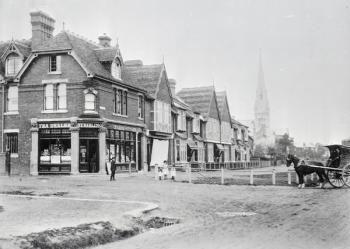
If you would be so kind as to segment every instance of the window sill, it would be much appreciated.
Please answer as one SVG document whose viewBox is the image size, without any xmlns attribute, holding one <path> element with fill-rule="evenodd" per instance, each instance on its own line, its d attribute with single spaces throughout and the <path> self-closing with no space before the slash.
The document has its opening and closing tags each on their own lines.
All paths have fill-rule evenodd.
<svg viewBox="0 0 350 249">
<path fill-rule="evenodd" d="M 17 111 L 8 111 L 10 112 L 5 112 L 4 115 L 19 115 L 19 112 Z"/>
<path fill-rule="evenodd" d="M 98 112 L 96 111 L 86 110 L 85 109 L 84 114 L 98 114 Z"/>
<path fill-rule="evenodd" d="M 138 119 L 143 121 L 145 119 L 143 118 L 138 117 Z"/>
<path fill-rule="evenodd" d="M 10 156 L 12 158 L 18 158 L 18 156 L 19 158 L 18 153 L 11 153 Z"/>
<path fill-rule="evenodd" d="M 48 72 L 48 74 L 59 75 L 57 74 L 62 74 L 62 72 L 60 71 L 55 71 L 51 72 Z"/>
<path fill-rule="evenodd" d="M 46 114 L 61 113 L 68 113 L 68 110 L 67 109 L 64 109 L 60 110 L 43 110 L 40 112 Z"/>
<path fill-rule="evenodd" d="M 127 115 L 117 114 L 118 113 L 113 113 L 113 116 L 116 116 L 125 118 L 129 117 Z"/>
</svg>

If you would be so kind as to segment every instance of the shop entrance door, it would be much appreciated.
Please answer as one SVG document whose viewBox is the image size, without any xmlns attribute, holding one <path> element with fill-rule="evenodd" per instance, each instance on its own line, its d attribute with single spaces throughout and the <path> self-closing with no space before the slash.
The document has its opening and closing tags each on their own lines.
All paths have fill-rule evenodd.
<svg viewBox="0 0 350 249">
<path fill-rule="evenodd" d="M 82 173 L 95 173 L 99 172 L 99 168 L 98 151 L 99 151 L 98 144 L 98 139 L 80 139 L 79 154 L 79 171 Z"/>
</svg>

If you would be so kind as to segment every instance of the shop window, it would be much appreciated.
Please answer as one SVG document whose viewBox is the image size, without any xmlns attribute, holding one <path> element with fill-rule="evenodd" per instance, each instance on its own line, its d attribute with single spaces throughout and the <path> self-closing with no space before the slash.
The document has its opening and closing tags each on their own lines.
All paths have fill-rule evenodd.
<svg viewBox="0 0 350 249">
<path fill-rule="evenodd" d="M 117 163 L 124 163 L 135 162 L 136 160 L 136 136 L 135 132 L 123 131 L 110 129 L 107 133 L 108 134 L 107 139 L 107 144 L 106 142 L 107 150 L 110 157 L 107 159 L 110 160 L 114 157 L 115 157 Z"/>
<path fill-rule="evenodd" d="M 11 54 L 6 60 L 6 76 L 13 76 L 17 74 L 23 65 L 23 62 L 21 58 L 17 55 Z"/>
<path fill-rule="evenodd" d="M 49 72 L 52 73 L 60 73 L 61 71 L 61 56 L 60 56 L 53 55 L 49 57 Z"/>
<path fill-rule="evenodd" d="M 8 89 L 6 105 L 7 109 L 7 112 L 14 112 L 18 111 L 18 87 L 16 86 L 10 86 Z"/>
<path fill-rule="evenodd" d="M 17 154 L 18 152 L 18 133 L 5 133 L 5 137 L 6 149 L 12 154 Z"/>
<path fill-rule="evenodd" d="M 70 134 L 69 129 L 40 129 L 40 139 L 39 143 L 40 153 L 40 165 L 61 164 L 71 164 L 71 145 Z"/>
</svg>

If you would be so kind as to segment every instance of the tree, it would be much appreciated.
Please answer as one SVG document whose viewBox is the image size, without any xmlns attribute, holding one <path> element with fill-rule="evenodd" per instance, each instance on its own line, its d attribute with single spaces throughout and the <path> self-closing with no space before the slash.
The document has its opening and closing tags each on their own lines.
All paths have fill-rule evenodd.
<svg viewBox="0 0 350 249">
<path fill-rule="evenodd" d="M 282 154 L 288 154 L 290 150 L 293 150 L 294 148 L 294 142 L 293 138 L 289 137 L 289 134 L 285 133 L 282 137 L 276 140 L 276 147 L 277 153 Z"/>
<path fill-rule="evenodd" d="M 254 156 L 257 157 L 263 157 L 265 154 L 265 150 L 263 146 L 258 144 L 258 145 L 255 146 L 254 152 Z"/>
</svg>

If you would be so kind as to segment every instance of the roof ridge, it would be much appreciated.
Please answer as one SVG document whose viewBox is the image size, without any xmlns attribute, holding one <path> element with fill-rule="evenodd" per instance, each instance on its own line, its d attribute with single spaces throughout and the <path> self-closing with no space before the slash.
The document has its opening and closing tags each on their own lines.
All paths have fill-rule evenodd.
<svg viewBox="0 0 350 249">
<path fill-rule="evenodd" d="M 69 30 L 62 30 L 61 32 L 60 30 L 60 34 L 62 32 L 74 36 L 74 37 L 84 41 L 94 46 L 100 47 L 100 45 L 93 41 L 81 35 Z"/>
<path fill-rule="evenodd" d="M 179 91 L 184 90 L 195 89 L 204 88 L 211 89 L 209 88 L 214 89 L 214 87 L 212 86 L 198 86 L 196 87 L 191 87 L 183 88 Z"/>
</svg>

